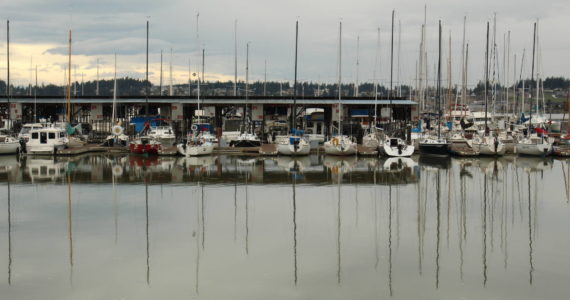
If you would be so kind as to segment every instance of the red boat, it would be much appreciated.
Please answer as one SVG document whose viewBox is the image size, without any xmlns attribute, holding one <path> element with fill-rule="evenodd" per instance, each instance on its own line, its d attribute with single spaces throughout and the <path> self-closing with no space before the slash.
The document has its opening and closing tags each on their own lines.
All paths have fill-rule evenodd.
<svg viewBox="0 0 570 300">
<path fill-rule="evenodd" d="M 129 147 L 131 153 L 136 154 L 140 154 L 157 155 L 162 146 L 161 143 L 151 138 L 147 137 L 142 137 L 130 142 Z"/>
</svg>

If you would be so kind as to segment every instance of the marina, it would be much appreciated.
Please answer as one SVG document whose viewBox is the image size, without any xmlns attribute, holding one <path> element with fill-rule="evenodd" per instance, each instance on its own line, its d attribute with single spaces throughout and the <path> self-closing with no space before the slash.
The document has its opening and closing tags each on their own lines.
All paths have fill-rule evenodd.
<svg viewBox="0 0 570 300">
<path fill-rule="evenodd" d="M 0 299 L 551 299 L 570 299 L 570 237 L 565 230 L 570 227 L 570 83 L 566 15 L 570 14 L 570 3 L 548 0 L 538 6 L 520 0 L 516 9 L 508 3 L 479 4 L 406 2 L 382 3 L 370 0 L 351 2 L 315 0 L 306 3 L 247 0 L 173 1 L 166 3 L 126 0 L 111 3 L 40 3 L 26 0 L 0 4 L 0 255 Z"/>
</svg>

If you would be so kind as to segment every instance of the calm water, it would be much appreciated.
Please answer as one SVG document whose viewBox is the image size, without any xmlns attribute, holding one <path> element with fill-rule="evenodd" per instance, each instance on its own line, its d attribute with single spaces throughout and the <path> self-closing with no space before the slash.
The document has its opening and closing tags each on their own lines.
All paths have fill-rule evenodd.
<svg viewBox="0 0 570 300">
<path fill-rule="evenodd" d="M 191 159 L 91 155 L 65 159 L 52 159 L 0 157 L 0 293 L 2 299 L 290 299 L 570 299 L 570 245 L 569 162 L 564 160 L 509 157 L 498 159 L 453 159 L 436 161 L 420 159 L 343 159 L 314 156 L 299 159 L 222 156 Z"/>
</svg>

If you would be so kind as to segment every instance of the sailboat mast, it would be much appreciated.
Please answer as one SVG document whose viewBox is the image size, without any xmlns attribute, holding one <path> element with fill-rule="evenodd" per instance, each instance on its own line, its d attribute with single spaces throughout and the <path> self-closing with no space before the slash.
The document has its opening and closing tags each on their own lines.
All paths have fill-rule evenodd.
<svg viewBox="0 0 570 300">
<path fill-rule="evenodd" d="M 116 108 L 117 88 L 117 78 L 116 74 L 117 66 L 117 55 L 115 52 L 114 59 L 114 78 L 113 97 L 112 113 L 112 117 L 111 121 L 113 125 L 115 121 L 116 112 Z"/>
<path fill-rule="evenodd" d="M 536 33 L 537 25 L 535 21 L 534 25 L 533 42 L 532 67 L 531 68 L 531 85 L 534 80 L 535 57 L 536 43 Z M 530 111 L 529 128 L 532 128 L 532 102 L 533 101 L 529 100 L 530 104 Z M 532 85 L 531 87 L 531 92 L 530 94 L 532 98 Z"/>
<path fill-rule="evenodd" d="M 160 70 L 159 87 L 159 95 L 162 96 L 163 77 L 163 51 L 161 48 L 160 61 Z"/>
<path fill-rule="evenodd" d="M 237 18 L 234 23 L 234 96 L 237 96 Z"/>
<path fill-rule="evenodd" d="M 295 56 L 294 75 L 294 79 L 293 100 L 293 105 L 291 113 L 291 119 L 290 121 L 291 127 L 290 129 L 292 133 L 296 128 L 296 115 L 297 111 L 296 107 L 297 93 L 297 87 L 298 55 L 298 21 L 296 21 L 295 45 Z"/>
<path fill-rule="evenodd" d="M 169 71 L 169 96 L 173 96 L 173 73 L 172 69 L 173 53 L 173 49 L 171 48 L 170 54 Z"/>
<path fill-rule="evenodd" d="M 489 63 L 489 22 L 487 22 L 487 32 L 486 41 L 485 62 L 485 80 L 484 89 L 485 111 L 485 135 L 489 134 L 488 133 L 488 119 L 487 121 L 488 115 L 488 91 Z"/>
<path fill-rule="evenodd" d="M 450 121 L 453 121 L 452 110 L 453 112 L 452 105 L 452 78 L 451 57 L 451 32 L 450 30 L 449 36 L 448 47 L 449 45 L 448 60 L 447 69 L 448 89 L 448 93 L 447 98 L 449 109 L 449 117 Z"/>
<path fill-rule="evenodd" d="M 245 102 L 243 112 L 243 117 L 244 129 L 245 127 L 245 123 L 247 110 L 248 100 L 248 95 L 249 89 L 248 91 L 249 85 L 248 81 L 249 79 L 249 43 L 250 45 L 249 41 L 246 45 L 246 73 L 245 92 Z"/>
<path fill-rule="evenodd" d="M 377 115 L 378 93 L 378 87 L 377 72 L 379 56 L 380 42 L 380 29 L 378 26 L 377 31 L 377 40 L 375 57 L 375 61 L 373 73 L 374 87 L 374 100 L 375 98 L 374 105 L 374 125 L 376 129 L 377 119 Z"/>
<path fill-rule="evenodd" d="M 508 116 L 509 114 L 509 93 L 510 75 L 509 77 L 510 71 L 510 50 L 511 52 L 510 45 L 510 33 L 511 35 L 510 29 L 507 34 L 507 46 L 506 63 L 506 67 L 505 72 L 506 70 L 505 76 L 506 100 L 506 112 Z"/>
<path fill-rule="evenodd" d="M 393 10 L 392 13 L 392 21 L 391 26 L 392 24 L 391 33 L 391 48 L 390 61 L 391 59 L 390 66 L 390 89 L 389 93 L 390 113 L 390 124 L 392 123 L 392 119 L 393 115 L 392 108 L 393 88 L 393 68 L 394 40 L 394 24 L 395 10 Z"/>
<path fill-rule="evenodd" d="M 145 92 L 145 118 L 148 117 L 149 111 L 149 106 L 148 102 L 149 94 L 149 80 L 148 76 L 149 72 L 148 69 L 148 65 L 149 39 L 149 22 L 147 19 L 146 28 L 146 71 Z"/>
<path fill-rule="evenodd" d="M 439 20 L 439 31 L 438 52 L 438 61 L 437 74 L 438 72 L 437 79 L 437 102 L 438 120 L 437 124 L 438 132 L 438 141 L 441 135 L 441 128 L 440 124 L 441 116 L 441 92 L 441 59 L 442 51 L 441 47 L 442 41 L 442 33 L 441 20 Z"/>
<path fill-rule="evenodd" d="M 200 93 L 201 80 L 203 80 L 203 77 L 202 79 L 198 78 L 197 91 L 197 108 L 198 112 L 197 117 L 198 123 L 200 123 L 200 117 L 202 113 L 200 110 L 201 110 L 200 103 L 200 97 L 201 91 Z M 204 76 L 204 66 L 205 52 L 203 48 L 202 55 L 202 76 Z"/>
<path fill-rule="evenodd" d="M 68 71 L 69 69 L 68 75 L 67 96 L 67 121 L 71 123 L 71 106 L 70 102 L 71 94 L 71 54 L 72 36 L 72 32 L 73 31 L 69 30 L 69 35 L 68 56 Z"/>
<path fill-rule="evenodd" d="M 99 96 L 99 58 L 97 58 L 97 66 L 96 83 L 96 96 Z"/>
<path fill-rule="evenodd" d="M 7 20 L 7 81 L 6 92 L 8 108 L 8 120 L 12 119 L 11 118 L 11 106 L 10 102 L 11 98 L 10 79 L 10 39 L 9 28 L 10 28 L 9 24 L 10 20 Z"/>
<path fill-rule="evenodd" d="M 339 121 L 339 135 L 342 135 L 342 107 L 341 98 L 342 90 L 341 83 L 342 75 L 341 77 L 342 71 L 342 57 L 341 59 L 342 51 L 342 22 L 339 22 L 339 39 L 338 60 L 338 94 L 339 116 L 338 114 Z"/>
<path fill-rule="evenodd" d="M 466 16 L 464 16 L 463 28 L 462 47 L 462 100 L 462 115 L 463 117 L 465 113 L 466 95 L 466 45 L 465 41 L 466 23 Z"/>
<path fill-rule="evenodd" d="M 397 69 L 396 82 L 398 86 L 398 97 L 402 97 L 402 84 L 400 81 L 400 73 L 401 69 L 400 67 L 401 47 L 401 20 L 399 20 L 398 25 L 398 37 L 397 50 L 398 54 L 397 61 Z"/>
<path fill-rule="evenodd" d="M 37 122 L 37 90 L 38 82 L 37 78 L 38 70 L 37 64 L 36 63 L 35 70 L 35 78 L 34 95 L 34 122 Z"/>
<path fill-rule="evenodd" d="M 356 61 L 356 73 L 354 91 L 354 96 L 357 97 L 358 97 L 359 93 L 359 56 L 360 40 L 360 36 L 357 36 L 357 45 L 356 50 L 357 54 Z"/>
</svg>

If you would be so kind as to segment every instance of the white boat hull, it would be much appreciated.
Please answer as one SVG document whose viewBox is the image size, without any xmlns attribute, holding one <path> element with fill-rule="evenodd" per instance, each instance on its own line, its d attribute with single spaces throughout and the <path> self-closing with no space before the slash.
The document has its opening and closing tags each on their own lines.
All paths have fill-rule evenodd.
<svg viewBox="0 0 570 300">
<path fill-rule="evenodd" d="M 296 148 L 293 144 L 287 143 L 281 143 L 277 145 L 277 150 L 280 155 L 287 155 L 291 156 L 300 155 L 308 155 L 310 152 L 310 144 L 306 142 L 300 142 Z"/>
<path fill-rule="evenodd" d="M 0 154 L 13 154 L 18 153 L 20 145 L 19 142 L 7 142 L 5 143 L 0 143 Z"/>
<path fill-rule="evenodd" d="M 179 153 L 187 157 L 198 156 L 213 154 L 214 146 L 212 143 L 204 143 L 206 144 L 196 145 L 187 145 L 181 144 L 177 145 L 177 149 Z"/>
<path fill-rule="evenodd" d="M 551 154 L 553 150 L 552 144 L 548 143 L 536 144 L 529 144 L 517 143 L 516 145 L 516 149 L 517 153 L 521 155 L 538 156 L 546 156 Z"/>
<path fill-rule="evenodd" d="M 327 155 L 346 156 L 353 155 L 357 154 L 357 144 L 353 142 L 347 137 L 336 137 L 324 143 L 324 150 Z"/>
<path fill-rule="evenodd" d="M 31 154 L 46 155 L 50 155 L 54 154 L 58 151 L 65 149 L 65 144 L 59 145 L 51 145 L 47 144 L 49 145 L 27 145 L 26 149 L 27 153 Z"/>
</svg>

